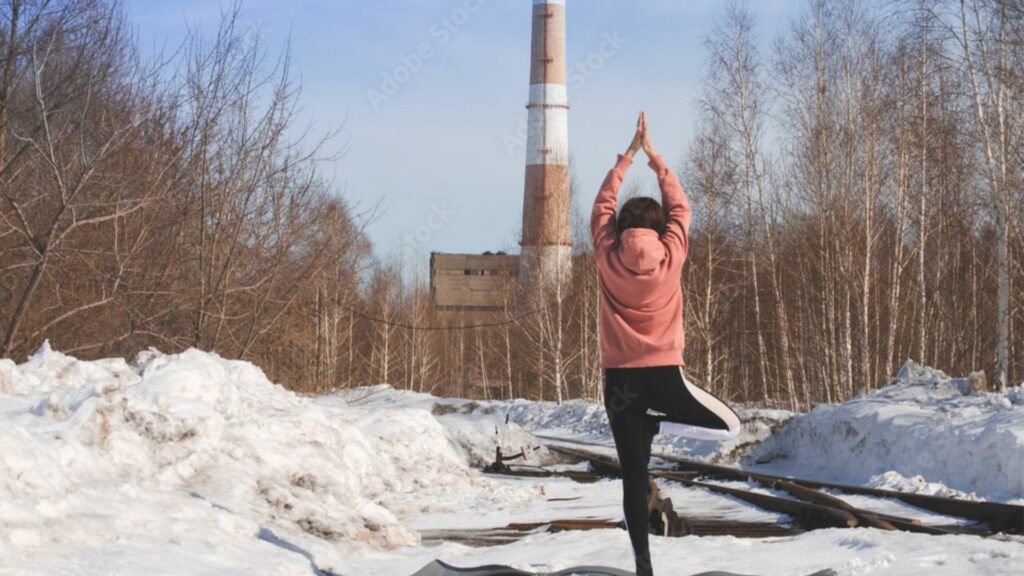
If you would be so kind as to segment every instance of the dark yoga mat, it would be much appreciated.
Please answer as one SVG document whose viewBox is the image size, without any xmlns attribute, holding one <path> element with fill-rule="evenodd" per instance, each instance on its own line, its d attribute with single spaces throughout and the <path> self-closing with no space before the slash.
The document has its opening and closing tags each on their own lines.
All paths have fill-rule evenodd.
<svg viewBox="0 0 1024 576">
<path fill-rule="evenodd" d="M 609 567 L 597 566 L 583 566 L 573 567 L 553 572 L 528 572 L 496 564 L 462 568 L 449 565 L 439 560 L 434 560 L 411 576 L 458 576 L 462 575 L 475 576 L 535 576 L 540 573 L 546 576 L 635 576 L 634 572 Z M 717 571 L 699 573 L 693 576 L 745 576 L 728 572 Z M 831 570 L 822 570 L 809 576 L 835 576 L 835 572 Z"/>
</svg>

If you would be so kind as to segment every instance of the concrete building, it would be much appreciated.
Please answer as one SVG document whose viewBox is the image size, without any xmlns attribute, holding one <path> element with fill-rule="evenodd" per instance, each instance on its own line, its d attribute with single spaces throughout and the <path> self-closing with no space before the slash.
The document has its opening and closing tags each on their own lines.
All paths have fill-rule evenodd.
<svg viewBox="0 0 1024 576">
<path fill-rule="evenodd" d="M 504 311 L 514 303 L 514 282 L 519 270 L 519 256 L 501 253 L 476 255 L 470 254 L 449 254 L 433 252 L 430 259 L 430 289 L 435 308 L 444 311 L 464 311 L 469 312 Z"/>
</svg>

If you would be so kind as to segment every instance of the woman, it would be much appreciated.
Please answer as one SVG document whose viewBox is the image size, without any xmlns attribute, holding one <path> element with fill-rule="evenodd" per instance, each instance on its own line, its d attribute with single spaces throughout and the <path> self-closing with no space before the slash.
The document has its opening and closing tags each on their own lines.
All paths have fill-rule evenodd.
<svg viewBox="0 0 1024 576">
<path fill-rule="evenodd" d="M 682 309 L 681 271 L 687 255 L 691 209 L 676 176 L 650 144 L 645 114 L 641 111 L 632 143 L 606 176 L 594 203 L 590 225 L 599 277 L 600 297 L 600 351 L 605 380 L 605 404 L 622 471 L 624 515 L 635 558 L 637 576 L 653 575 L 648 542 L 649 487 L 648 466 L 653 436 L 662 431 L 700 439 L 723 440 L 737 436 L 740 426 L 739 417 L 718 398 L 687 381 L 682 373 L 684 340 Z M 637 197 L 626 202 L 616 218 L 617 193 L 635 152 L 642 146 L 648 158 L 648 165 L 655 171 L 662 194 L 662 205 L 650 198 Z M 649 408 L 662 415 L 647 414 Z M 657 497 L 655 485 L 650 498 Z"/>
</svg>

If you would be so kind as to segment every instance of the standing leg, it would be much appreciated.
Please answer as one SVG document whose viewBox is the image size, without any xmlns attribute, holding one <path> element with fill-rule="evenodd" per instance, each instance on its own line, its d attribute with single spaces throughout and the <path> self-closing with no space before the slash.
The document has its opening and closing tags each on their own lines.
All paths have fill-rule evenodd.
<svg viewBox="0 0 1024 576">
<path fill-rule="evenodd" d="M 653 576 L 650 558 L 648 535 L 648 517 L 647 500 L 649 447 L 646 440 L 645 423 L 646 404 L 645 383 L 637 369 L 605 369 L 605 405 L 613 435 L 622 472 L 623 498 L 623 509 L 627 527 L 634 553 L 637 576 Z"/>
</svg>

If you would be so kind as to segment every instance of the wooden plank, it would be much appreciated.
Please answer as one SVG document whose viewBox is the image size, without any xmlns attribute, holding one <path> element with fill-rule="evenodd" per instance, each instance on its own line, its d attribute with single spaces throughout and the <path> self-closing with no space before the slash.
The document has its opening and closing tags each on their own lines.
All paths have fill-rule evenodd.
<svg viewBox="0 0 1024 576">
<path fill-rule="evenodd" d="M 993 530 L 1014 533 L 1024 533 L 1024 507 L 1002 503 L 969 501 L 946 497 L 916 494 L 873 488 L 854 486 L 837 483 L 817 481 L 784 477 L 732 468 L 664 455 L 655 455 L 666 461 L 670 461 L 684 469 L 735 479 L 753 479 L 760 482 L 789 481 L 811 488 L 824 488 L 837 490 L 846 493 L 896 499 L 917 507 L 944 515 L 960 517 L 988 524 Z"/>
<path fill-rule="evenodd" d="M 891 522 L 874 513 L 859 509 L 840 499 L 828 494 L 787 481 L 777 481 L 767 486 L 781 489 L 795 497 L 810 502 L 848 511 L 856 517 L 860 526 L 870 527 L 894 531 L 898 529 Z M 912 523 L 910 519 L 906 519 L 908 523 Z"/>
<path fill-rule="evenodd" d="M 616 458 L 611 457 L 599 454 L 579 448 L 556 445 L 547 445 L 548 449 L 561 453 L 571 455 L 581 459 L 590 461 L 592 468 L 598 473 L 621 475 L 621 469 Z"/>
<path fill-rule="evenodd" d="M 619 529 L 619 522 L 615 520 L 584 518 L 582 519 L 560 519 L 548 521 L 511 523 L 506 526 L 493 528 L 420 530 L 424 542 L 455 541 L 474 546 L 488 546 L 512 542 L 530 534 L 542 532 L 555 532 L 571 530 Z M 740 522 L 701 517 L 687 518 L 693 535 L 703 536 L 718 535 L 727 535 L 743 538 L 760 538 L 790 536 L 801 533 L 799 529 L 771 523 L 757 522 Z"/>
<path fill-rule="evenodd" d="M 674 480 L 690 486 L 702 488 L 723 494 L 729 495 L 757 506 L 762 509 L 786 514 L 802 527 L 809 529 L 832 527 L 854 527 L 858 525 L 858 520 L 854 515 L 844 510 L 797 500 L 792 500 L 764 494 L 696 481 L 669 471 L 653 470 L 652 475 Z"/>
<path fill-rule="evenodd" d="M 563 477 L 568 478 L 580 483 L 592 483 L 601 479 L 601 477 L 591 472 L 574 470 L 549 470 L 537 467 L 512 464 L 508 464 L 508 472 L 483 472 L 486 474 L 497 474 L 506 476 L 527 477 Z"/>
<path fill-rule="evenodd" d="M 855 515 L 861 525 L 888 530 L 899 530 L 936 535 L 959 534 L 977 534 L 977 532 L 955 526 L 943 527 L 925 526 L 918 520 L 880 513 L 856 507 L 841 499 L 813 488 L 808 487 L 789 481 L 775 481 L 771 485 L 782 489 L 796 497 L 846 510 Z"/>
</svg>

